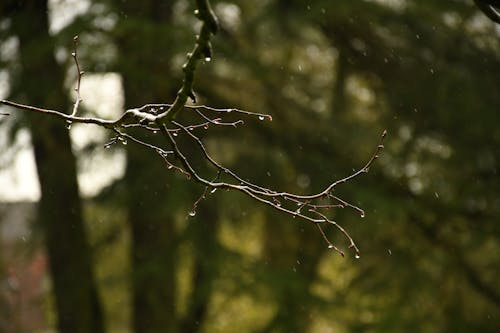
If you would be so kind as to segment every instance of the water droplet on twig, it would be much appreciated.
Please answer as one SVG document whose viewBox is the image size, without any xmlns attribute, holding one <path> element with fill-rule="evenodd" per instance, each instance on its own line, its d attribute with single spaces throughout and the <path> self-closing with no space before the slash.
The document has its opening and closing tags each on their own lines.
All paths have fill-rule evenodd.
<svg viewBox="0 0 500 333">
<path fill-rule="evenodd" d="M 190 211 L 189 212 L 188 214 L 190 217 L 194 217 L 196 215 L 196 211 L 194 210 Z"/>
<path fill-rule="evenodd" d="M 261 115 L 261 116 L 258 117 L 258 119 L 262 121 L 263 119 L 264 121 L 265 117 Z"/>
</svg>

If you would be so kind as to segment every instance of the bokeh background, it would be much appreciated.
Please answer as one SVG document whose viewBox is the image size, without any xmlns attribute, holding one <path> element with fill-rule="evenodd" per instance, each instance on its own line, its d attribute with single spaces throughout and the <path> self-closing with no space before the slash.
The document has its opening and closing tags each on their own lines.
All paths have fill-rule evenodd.
<svg viewBox="0 0 500 333">
<path fill-rule="evenodd" d="M 234 107 L 273 115 L 273 122 L 250 120 L 241 129 L 207 131 L 203 138 L 217 159 L 255 183 L 292 192 L 311 193 L 361 167 L 371 156 L 384 129 L 389 130 L 384 152 L 367 174 L 337 188 L 337 194 L 367 211 L 365 219 L 349 210 L 334 211 L 334 218 L 351 233 L 361 250 L 361 258 L 341 257 L 327 248 L 314 226 L 277 213 L 237 193 L 216 191 L 200 204 L 194 217 L 187 214 L 204 189 L 167 169 L 160 158 L 130 143 L 103 148 L 112 134 L 90 125 L 73 125 L 69 132 L 64 123 L 2 106 L 0 121 L 0 332 L 455 332 L 498 332 L 500 328 L 500 178 L 500 26 L 489 21 L 469 0 L 403 0 L 211 1 L 222 28 L 213 39 L 214 57 L 198 66 L 195 88 L 200 103 L 216 107 Z M 71 55 L 74 35 L 79 35 L 78 59 L 84 71 L 80 114 L 116 118 L 124 109 L 150 103 L 172 103 L 182 79 L 182 65 L 193 44 L 200 23 L 193 14 L 195 1 L 69 0 L 7 1 L 0 3 L 0 94 L 3 99 L 70 112 L 75 97 L 76 71 Z M 340 247 L 348 246 L 334 229 L 327 231 Z"/>
</svg>

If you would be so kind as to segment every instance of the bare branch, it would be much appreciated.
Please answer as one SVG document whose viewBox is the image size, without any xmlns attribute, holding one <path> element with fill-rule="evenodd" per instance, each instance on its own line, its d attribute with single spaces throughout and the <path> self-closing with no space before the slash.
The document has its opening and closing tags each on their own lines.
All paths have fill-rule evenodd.
<svg viewBox="0 0 500 333">
<path fill-rule="evenodd" d="M 57 118 L 70 124 L 77 123 L 93 124 L 111 130 L 115 135 L 104 147 L 108 148 L 117 143 L 127 144 L 131 142 L 153 151 L 163 159 L 167 168 L 177 171 L 205 187 L 203 193 L 194 203 L 189 215 L 194 217 L 198 204 L 210 194 L 221 188 L 240 192 L 254 200 L 294 218 L 298 218 L 314 224 L 329 248 L 344 256 L 344 252 L 331 241 L 325 231 L 324 226 L 332 225 L 346 238 L 348 248 L 353 250 L 356 258 L 360 257 L 360 251 L 348 231 L 329 217 L 331 209 L 352 208 L 364 218 L 366 212 L 333 193 L 336 187 L 366 173 L 377 158 L 384 147 L 383 142 L 387 132 L 383 132 L 381 139 L 373 154 L 363 167 L 346 177 L 333 181 L 319 192 L 311 194 L 299 194 L 279 191 L 245 180 L 234 171 L 218 162 L 210 153 L 198 133 L 220 126 L 236 127 L 244 124 L 243 117 L 250 117 L 262 120 L 272 120 L 271 115 L 232 108 L 216 108 L 204 105 L 186 105 L 188 96 L 195 101 L 193 90 L 194 73 L 198 62 L 202 59 L 208 61 L 211 56 L 210 36 L 217 31 L 217 21 L 207 0 L 197 0 L 198 8 L 196 15 L 202 22 L 201 31 L 193 50 L 189 55 L 184 68 L 184 80 L 173 104 L 146 104 L 140 107 L 127 110 L 116 120 L 76 116 L 81 99 L 80 94 L 80 86 L 83 73 L 80 69 L 77 57 L 78 39 L 75 35 L 73 56 L 78 73 L 76 90 L 77 96 L 71 115 L 58 111 L 31 106 L 5 100 L 0 101 L 4 105 Z M 209 162 L 210 173 L 215 172 L 216 176 L 205 176 L 194 168 L 188 156 L 182 149 L 177 140 L 189 140 L 194 143 L 204 159 Z M 127 132 L 129 128 L 138 129 L 132 133 L 148 132 L 159 133 L 169 146 L 167 150 Z M 175 119 L 181 110 L 192 111 L 194 116 L 189 124 Z M 224 119 L 230 115 L 232 120 Z M 240 118 L 234 121 L 234 115 Z"/>
<path fill-rule="evenodd" d="M 500 24 L 500 1 L 496 0 L 474 0 L 474 1 L 476 5 L 489 19 L 498 24 Z"/>
<path fill-rule="evenodd" d="M 210 61 L 212 57 L 212 48 L 210 40 L 211 36 L 217 32 L 218 28 L 218 21 L 212 9 L 208 0 L 196 0 L 198 8 L 195 12 L 195 15 L 203 22 L 193 50 L 188 55 L 187 61 L 182 68 L 184 72 L 184 78 L 181 89 L 180 89 L 174 102 L 168 110 L 158 116 L 161 119 L 165 118 L 171 120 L 175 119 L 178 112 L 184 108 L 188 97 L 194 102 L 196 102 L 196 97 L 193 90 L 194 78 L 196 67 L 200 60 Z"/>
</svg>

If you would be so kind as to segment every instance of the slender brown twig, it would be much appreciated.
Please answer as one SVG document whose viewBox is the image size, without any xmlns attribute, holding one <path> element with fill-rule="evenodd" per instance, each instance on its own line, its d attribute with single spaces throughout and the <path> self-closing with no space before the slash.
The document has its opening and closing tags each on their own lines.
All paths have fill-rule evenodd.
<svg viewBox="0 0 500 333">
<path fill-rule="evenodd" d="M 76 69 L 77 69 L 77 82 L 75 90 L 76 94 L 76 96 L 72 111 L 71 116 L 75 116 L 78 110 L 79 106 L 82 101 L 82 99 L 80 93 L 81 80 L 84 73 L 80 68 L 77 51 L 78 45 L 78 41 L 79 37 L 76 35 L 73 39 L 73 50 L 72 54 L 71 54 L 74 60 Z M 71 127 L 71 121 L 67 121 L 67 128 L 70 129 Z"/>
</svg>

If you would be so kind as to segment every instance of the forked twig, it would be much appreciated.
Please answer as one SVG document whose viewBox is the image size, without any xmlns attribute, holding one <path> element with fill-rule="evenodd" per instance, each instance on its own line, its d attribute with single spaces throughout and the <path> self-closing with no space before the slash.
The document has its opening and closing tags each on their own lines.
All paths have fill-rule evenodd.
<svg viewBox="0 0 500 333">
<path fill-rule="evenodd" d="M 77 71 L 77 84 L 75 90 L 76 94 L 76 98 L 73 107 L 72 111 L 71 116 L 75 116 L 78 110 L 79 106 L 82 101 L 82 99 L 80 93 L 81 79 L 84 73 L 80 68 L 77 51 L 79 37 L 76 35 L 73 39 L 73 50 L 72 54 L 71 54 L 74 60 Z M 67 128 L 70 129 L 71 127 L 71 121 L 67 121 Z"/>
</svg>

